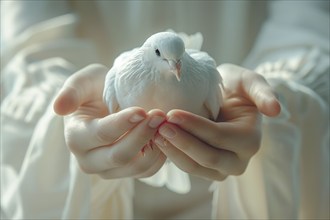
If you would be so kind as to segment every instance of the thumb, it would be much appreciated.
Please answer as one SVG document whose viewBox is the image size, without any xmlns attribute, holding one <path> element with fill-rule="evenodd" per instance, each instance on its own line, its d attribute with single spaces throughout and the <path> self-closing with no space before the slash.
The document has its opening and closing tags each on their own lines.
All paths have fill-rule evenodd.
<svg viewBox="0 0 330 220">
<path fill-rule="evenodd" d="M 80 70 L 69 77 L 64 84 L 62 88 L 55 99 L 53 106 L 54 111 L 59 115 L 66 115 L 71 113 L 78 109 L 79 106 L 85 103 L 93 101 L 93 100 L 102 99 L 103 87 L 105 76 L 108 70 L 105 66 L 97 64 L 92 64 Z"/>
<path fill-rule="evenodd" d="M 79 107 L 79 102 L 80 104 L 78 93 L 76 89 L 72 87 L 64 86 L 63 87 L 55 99 L 53 106 L 54 111 L 59 115 L 65 115 L 69 114 L 73 112 Z"/>
<path fill-rule="evenodd" d="M 237 92 L 251 101 L 258 109 L 262 114 L 272 117 L 276 116 L 280 113 L 281 109 L 280 104 L 272 88 L 263 76 L 253 71 L 246 69 L 242 67 L 231 64 L 223 64 L 218 67 L 218 69 L 222 76 L 227 87 L 235 92 Z"/>
<path fill-rule="evenodd" d="M 278 115 L 281 111 L 281 107 L 279 102 L 273 89 L 268 83 L 264 77 L 258 74 L 255 74 L 251 77 L 250 77 L 243 82 L 243 86 L 245 91 L 249 97 L 255 104 L 260 112 L 265 115 L 270 117 L 274 117 Z"/>
</svg>

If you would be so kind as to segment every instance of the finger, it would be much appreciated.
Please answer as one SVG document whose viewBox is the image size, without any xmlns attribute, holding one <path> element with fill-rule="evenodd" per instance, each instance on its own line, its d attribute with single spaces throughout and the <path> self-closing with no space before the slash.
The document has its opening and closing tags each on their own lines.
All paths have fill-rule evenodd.
<svg viewBox="0 0 330 220">
<path fill-rule="evenodd" d="M 180 128 L 193 135 L 200 140 L 202 140 L 209 145 L 218 148 L 225 150 L 234 152 L 238 157 L 243 159 L 249 157 L 253 155 L 258 151 L 260 144 L 260 132 L 256 131 L 254 127 L 237 122 L 228 123 L 224 122 L 217 123 L 205 118 L 182 110 L 171 110 L 167 115 L 168 119 L 166 120 L 171 123 L 179 126 Z"/>
<path fill-rule="evenodd" d="M 243 74 L 243 87 L 245 91 L 248 95 L 250 99 L 254 102 L 257 107 L 259 111 L 265 115 L 272 117 L 277 116 L 280 112 L 281 109 L 280 104 L 272 88 L 267 82 L 264 77 L 258 74 L 253 74 L 251 77 L 247 78 L 247 74 Z"/>
<path fill-rule="evenodd" d="M 115 166 L 123 166 L 130 162 L 146 145 L 153 138 L 157 131 L 159 126 L 164 122 L 166 118 L 165 114 L 161 111 L 157 110 L 153 110 L 148 113 L 146 120 L 142 121 L 139 125 L 130 130 L 128 134 L 123 137 L 114 144 L 110 156 L 110 160 L 112 160 Z"/>
<path fill-rule="evenodd" d="M 123 167 L 112 168 L 100 173 L 100 176 L 105 179 L 121 178 L 130 177 L 135 177 L 137 178 L 144 177 L 148 171 L 152 176 L 153 172 L 157 172 L 164 163 L 166 159 L 165 155 L 158 149 L 150 149 L 146 151 L 144 156 L 141 155 L 130 162 L 130 163 Z"/>
<path fill-rule="evenodd" d="M 132 107 L 107 116 L 103 118 L 99 118 L 90 120 L 83 120 L 76 116 L 68 116 L 64 119 L 67 120 L 67 125 L 65 129 L 65 135 L 67 144 L 73 153 L 79 156 L 83 155 L 87 152 L 97 147 L 111 144 L 118 139 L 129 130 L 131 129 L 147 117 L 146 113 L 142 108 L 136 107 Z"/>
<path fill-rule="evenodd" d="M 220 72 L 224 79 L 224 84 L 226 84 L 228 88 L 240 88 L 243 97 L 244 95 L 255 104 L 260 112 L 268 116 L 274 117 L 280 113 L 281 108 L 278 100 L 272 88 L 267 82 L 264 77 L 254 72 L 249 70 L 235 65 L 229 64 L 223 64 L 218 67 L 219 72 Z"/>
<path fill-rule="evenodd" d="M 112 114 L 107 117 L 96 120 L 96 129 L 92 130 L 95 131 L 94 136 L 94 140 L 92 139 L 95 144 L 93 147 L 111 144 L 120 138 L 124 134 L 129 130 L 133 128 L 138 123 L 144 120 L 147 116 L 145 112 L 142 108 L 136 107 L 132 107 L 123 110 L 117 113 Z"/>
<path fill-rule="evenodd" d="M 138 172 L 137 172 L 138 174 L 133 177 L 138 178 L 144 178 L 149 177 L 153 175 L 159 171 L 160 169 L 164 164 L 167 158 L 165 154 L 159 150 L 160 152 L 158 159 L 154 162 L 150 163 L 150 165 L 148 169 L 144 170 L 142 169 Z"/>
<path fill-rule="evenodd" d="M 161 151 L 180 169 L 190 174 L 208 179 L 221 181 L 225 179 L 226 177 L 227 176 L 218 171 L 214 169 L 207 168 L 203 166 L 195 161 L 182 151 L 175 146 L 170 142 L 168 141 L 164 141 L 163 137 L 159 135 L 158 134 L 155 140 Z"/>
<path fill-rule="evenodd" d="M 107 170 L 118 167 L 122 168 L 126 167 L 138 158 L 143 157 L 149 158 L 156 153 L 160 153 L 159 149 L 149 149 L 147 146 L 143 154 L 139 153 L 146 143 L 152 138 L 154 134 L 153 134 L 148 137 L 146 136 L 144 142 L 140 143 L 136 140 L 129 142 L 129 145 L 123 144 L 121 140 L 112 145 L 108 146 L 97 147 L 89 151 L 84 155 L 79 157 L 80 161 L 81 167 L 86 173 L 98 173 L 107 171 L 106 173 L 109 173 L 110 177 L 114 175 L 116 171 L 109 171 Z M 133 129 L 127 136 L 132 136 L 132 138 L 139 137 L 138 133 L 145 126 L 142 121 L 138 126 Z M 141 166 L 133 168 L 133 170 L 145 170 L 148 168 L 142 169 Z M 138 159 L 141 160 L 143 165 L 143 159 Z M 128 175 L 127 171 L 124 175 Z M 156 128 L 152 128 L 155 129 L 154 133 L 156 132 Z M 148 119 L 145 120 L 148 122 Z M 126 137 L 121 138 L 125 139 Z M 149 121 L 153 119 L 149 119 Z M 137 132 L 136 134 L 133 132 Z"/>
<path fill-rule="evenodd" d="M 109 168 L 120 167 L 124 167 L 128 165 L 133 160 L 138 157 L 142 155 L 141 151 L 146 145 L 153 137 L 157 131 L 159 125 L 165 120 L 165 114 L 159 111 L 153 111 L 148 114 L 146 119 L 133 128 L 126 134 L 114 143 L 110 145 L 101 147 L 97 147 L 87 152 L 87 154 L 81 156 L 81 163 L 84 170 L 89 170 L 93 172 L 100 171 L 108 170 Z"/>
<path fill-rule="evenodd" d="M 186 155 L 203 167 L 209 168 L 217 170 L 226 175 L 230 174 L 235 175 L 241 174 L 242 167 L 246 164 L 233 152 L 213 147 L 201 141 L 197 138 L 181 129 L 177 126 L 166 123 L 160 127 L 159 132 L 164 138 L 181 151 Z"/>
<path fill-rule="evenodd" d="M 104 83 L 105 76 L 108 70 L 106 67 L 98 64 L 94 64 L 86 67 L 80 70 L 67 79 L 59 93 L 55 99 L 53 107 L 55 112 L 60 115 L 66 115 L 76 110 L 81 104 L 91 100 L 99 99 L 102 100 L 102 95 Z"/>
</svg>

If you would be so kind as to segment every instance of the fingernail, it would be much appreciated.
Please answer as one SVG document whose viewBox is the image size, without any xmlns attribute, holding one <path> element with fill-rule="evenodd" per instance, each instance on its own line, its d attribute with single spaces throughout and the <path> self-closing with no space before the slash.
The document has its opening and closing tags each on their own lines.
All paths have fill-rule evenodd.
<svg viewBox="0 0 330 220">
<path fill-rule="evenodd" d="M 135 114 L 128 120 L 132 123 L 136 123 L 141 121 L 145 118 L 143 116 L 138 114 Z"/>
<path fill-rule="evenodd" d="M 149 127 L 153 128 L 157 128 L 164 120 L 164 117 L 158 116 L 153 116 L 149 122 L 149 124 L 148 122 Z"/>
<path fill-rule="evenodd" d="M 168 120 L 168 122 L 176 124 L 180 124 L 183 120 L 181 117 L 177 116 L 170 116 Z"/>
<path fill-rule="evenodd" d="M 155 141 L 156 144 L 160 147 L 164 147 L 166 145 L 165 141 L 166 140 L 161 137 L 161 136 L 157 136 L 159 137 L 156 137 L 154 141 Z"/>
<path fill-rule="evenodd" d="M 159 129 L 159 133 L 163 136 L 168 137 L 166 138 L 171 138 L 175 137 L 176 133 L 175 131 L 168 126 L 165 125 L 163 126 Z"/>
</svg>

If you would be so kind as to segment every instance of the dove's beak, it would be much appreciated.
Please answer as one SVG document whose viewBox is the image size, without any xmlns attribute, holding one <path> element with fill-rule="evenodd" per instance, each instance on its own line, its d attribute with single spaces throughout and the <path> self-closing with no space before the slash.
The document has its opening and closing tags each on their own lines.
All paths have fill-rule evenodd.
<svg viewBox="0 0 330 220">
<path fill-rule="evenodd" d="M 176 61 L 172 60 L 169 60 L 169 64 L 171 69 L 171 73 L 172 71 L 175 75 L 178 81 L 182 80 L 181 79 L 181 60 Z"/>
</svg>

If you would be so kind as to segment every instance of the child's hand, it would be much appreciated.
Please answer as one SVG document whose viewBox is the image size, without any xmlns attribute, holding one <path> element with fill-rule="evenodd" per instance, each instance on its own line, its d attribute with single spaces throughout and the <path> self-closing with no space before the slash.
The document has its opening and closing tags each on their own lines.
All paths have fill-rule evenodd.
<svg viewBox="0 0 330 220">
<path fill-rule="evenodd" d="M 241 175 L 245 170 L 251 157 L 258 151 L 261 139 L 261 116 L 259 112 L 272 117 L 278 115 L 280 111 L 280 106 L 272 89 L 263 77 L 253 72 L 234 65 L 227 64 L 221 65 L 218 69 L 223 78 L 225 88 L 223 92 L 224 96 L 224 101 L 218 121 L 214 122 L 194 114 L 178 110 L 174 110 L 168 113 L 168 122 L 163 124 L 159 130 L 160 135 L 157 134 L 156 143 L 168 158 L 180 168 L 185 171 L 192 174 L 214 180 L 223 180 L 229 175 Z"/>
<path fill-rule="evenodd" d="M 55 112 L 60 115 L 65 115 L 64 121 L 65 131 L 65 139 L 70 150 L 75 155 L 82 170 L 88 173 L 94 173 L 98 174 L 104 178 L 143 177 L 150 176 L 159 170 L 167 158 L 157 147 L 152 150 L 145 148 L 144 156 L 141 152 L 143 148 L 154 136 L 159 126 L 165 119 L 165 114 L 159 110 L 154 110 L 147 113 L 142 108 L 132 107 L 110 115 L 102 97 L 105 76 L 108 70 L 104 67 L 100 65 L 90 65 L 68 78 L 56 99 L 54 105 Z"/>
</svg>

